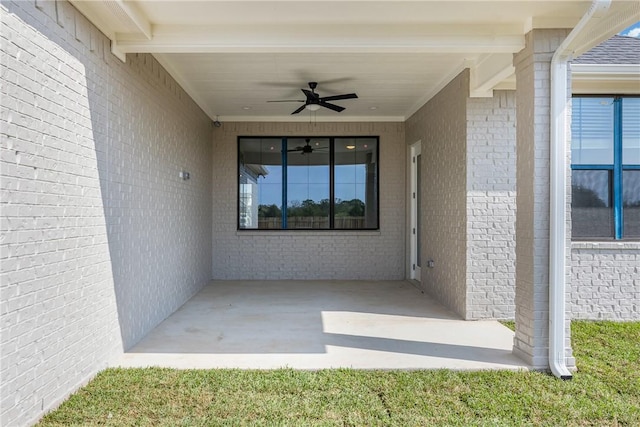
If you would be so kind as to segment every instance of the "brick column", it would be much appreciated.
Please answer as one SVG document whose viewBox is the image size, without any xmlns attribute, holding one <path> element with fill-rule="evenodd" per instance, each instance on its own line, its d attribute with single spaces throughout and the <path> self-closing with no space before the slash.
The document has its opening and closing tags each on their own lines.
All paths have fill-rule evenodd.
<svg viewBox="0 0 640 427">
<path fill-rule="evenodd" d="M 516 280 L 515 311 L 516 329 L 513 352 L 535 368 L 548 369 L 549 264 L 549 236 L 550 118 L 550 63 L 555 50 L 566 36 L 568 30 L 534 30 L 526 35 L 526 47 L 513 57 L 516 70 L 517 146 Z"/>
</svg>

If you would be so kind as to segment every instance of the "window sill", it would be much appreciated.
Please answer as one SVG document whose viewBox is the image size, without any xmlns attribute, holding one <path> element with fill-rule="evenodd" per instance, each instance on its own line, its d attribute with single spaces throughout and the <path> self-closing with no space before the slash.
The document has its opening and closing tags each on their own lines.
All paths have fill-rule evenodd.
<svg viewBox="0 0 640 427">
<path fill-rule="evenodd" d="M 302 236 L 325 236 L 329 235 L 342 236 L 348 235 L 367 236 L 380 236 L 382 231 L 378 230 L 313 230 L 296 229 L 286 230 L 272 230 L 267 229 L 263 230 L 236 230 L 236 236 L 284 236 L 288 237 L 295 236 L 297 237 Z"/>
<path fill-rule="evenodd" d="M 571 249 L 595 249 L 612 250 L 610 249 L 618 250 L 623 249 L 636 250 L 640 249 L 640 241 L 571 241 Z"/>
</svg>

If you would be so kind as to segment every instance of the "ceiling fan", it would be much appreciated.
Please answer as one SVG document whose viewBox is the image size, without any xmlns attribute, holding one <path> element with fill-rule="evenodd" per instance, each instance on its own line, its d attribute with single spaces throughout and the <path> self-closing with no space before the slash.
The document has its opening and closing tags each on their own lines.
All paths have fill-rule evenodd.
<svg viewBox="0 0 640 427">
<path fill-rule="evenodd" d="M 321 107 L 327 108 L 337 112 L 342 112 L 345 108 L 328 102 L 329 101 L 333 101 L 358 98 L 357 94 L 353 93 L 338 95 L 323 97 L 316 93 L 315 90 L 318 84 L 317 82 L 309 82 L 308 85 L 311 90 L 305 89 L 301 89 L 306 96 L 306 100 L 288 100 L 266 101 L 269 102 L 300 102 L 305 104 L 290 114 L 298 114 L 306 108 L 310 111 L 316 111 Z"/>
<path fill-rule="evenodd" d="M 313 148 L 310 144 L 310 139 L 306 137 L 305 142 L 307 143 L 303 146 L 299 146 L 292 149 L 287 150 L 287 152 L 301 152 L 301 154 L 310 154 L 314 152 L 314 150 L 319 150 L 329 148 L 327 147 L 319 147 Z"/>
</svg>

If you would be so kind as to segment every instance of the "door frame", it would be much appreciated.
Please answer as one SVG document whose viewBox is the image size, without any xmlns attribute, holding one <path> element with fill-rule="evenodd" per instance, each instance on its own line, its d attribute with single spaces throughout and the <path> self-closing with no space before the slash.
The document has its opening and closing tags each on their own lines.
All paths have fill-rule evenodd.
<svg viewBox="0 0 640 427">
<path fill-rule="evenodd" d="M 410 171 L 410 187 L 409 191 L 410 207 L 410 225 L 409 229 L 410 255 L 409 276 L 411 280 L 421 281 L 421 268 L 419 256 L 419 248 L 420 243 L 419 238 L 419 225 L 420 202 L 421 200 L 419 192 L 418 171 L 418 156 L 421 156 L 421 140 L 410 145 L 409 167 Z"/>
</svg>

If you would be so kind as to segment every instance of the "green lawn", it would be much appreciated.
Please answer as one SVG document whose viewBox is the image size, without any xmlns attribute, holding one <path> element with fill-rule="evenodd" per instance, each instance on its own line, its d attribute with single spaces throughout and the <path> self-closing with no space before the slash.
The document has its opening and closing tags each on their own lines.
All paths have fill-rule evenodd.
<svg viewBox="0 0 640 427">
<path fill-rule="evenodd" d="M 573 347 L 579 370 L 571 381 L 562 381 L 543 373 L 495 371 L 472 372 L 434 371 L 358 371 L 352 370 L 296 371 L 287 369 L 271 371 L 211 370 L 180 371 L 167 369 L 109 369 L 99 374 L 92 382 L 72 396 L 58 409 L 45 417 L 38 426 L 99 425 L 184 426 L 233 425 L 294 426 L 313 425 L 360 426 L 388 425 L 401 426 L 457 425 L 462 426 L 640 426 L 640 323 L 574 322 L 572 326 Z"/>
</svg>

